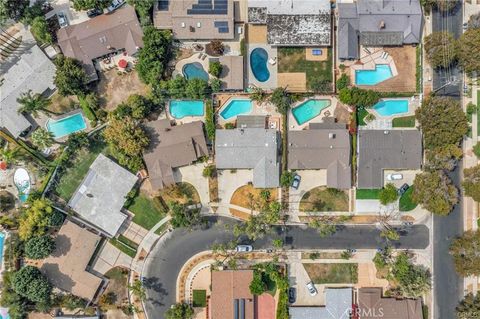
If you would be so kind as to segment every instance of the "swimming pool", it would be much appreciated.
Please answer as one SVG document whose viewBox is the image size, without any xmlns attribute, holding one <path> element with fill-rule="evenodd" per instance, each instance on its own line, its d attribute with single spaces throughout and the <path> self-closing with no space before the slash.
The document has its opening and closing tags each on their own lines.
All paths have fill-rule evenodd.
<svg viewBox="0 0 480 319">
<path fill-rule="evenodd" d="M 54 137 L 58 139 L 59 138 L 69 135 L 75 132 L 81 131 L 87 128 L 85 120 L 81 112 L 73 115 L 58 120 L 50 119 L 47 122 L 46 127 L 48 131 L 53 133 Z"/>
<path fill-rule="evenodd" d="M 390 116 L 394 115 L 407 113 L 409 110 L 409 105 L 408 100 L 397 99 L 394 99 L 390 100 L 384 100 L 380 101 L 373 106 L 373 108 L 376 112 L 382 116 Z"/>
<path fill-rule="evenodd" d="M 208 73 L 206 72 L 201 64 L 197 62 L 193 62 L 195 63 L 189 63 L 185 64 L 182 70 L 183 74 L 186 79 L 192 79 L 196 78 L 208 81 L 209 77 Z"/>
<path fill-rule="evenodd" d="M 10 317 L 8 313 L 8 309 L 6 308 L 0 307 L 0 319 L 10 319 Z"/>
<path fill-rule="evenodd" d="M 356 85 L 375 85 L 392 77 L 392 72 L 390 66 L 387 64 L 377 64 L 374 70 L 355 70 L 355 81 Z"/>
<path fill-rule="evenodd" d="M 227 120 L 241 114 L 247 114 L 251 112 L 253 108 L 251 99 L 231 99 L 228 103 L 224 108 L 220 114 L 223 119 Z"/>
<path fill-rule="evenodd" d="M 177 119 L 183 118 L 187 116 L 204 116 L 204 102 L 201 100 L 171 100 L 169 104 L 169 111 L 172 116 Z"/>
<path fill-rule="evenodd" d="M 255 48 L 250 55 L 250 66 L 253 74 L 256 79 L 260 82 L 264 82 L 268 80 L 270 76 L 270 73 L 267 66 L 268 54 L 266 50 L 262 48 Z"/>
<path fill-rule="evenodd" d="M 14 173 L 14 183 L 18 191 L 19 195 L 18 194 L 19 200 L 23 203 L 27 201 L 31 186 L 30 177 L 27 170 L 23 168 L 18 168 Z"/>
<path fill-rule="evenodd" d="M 292 113 L 298 125 L 301 125 L 320 115 L 321 111 L 330 105 L 330 100 L 309 99 L 298 106 L 292 109 Z"/>
</svg>

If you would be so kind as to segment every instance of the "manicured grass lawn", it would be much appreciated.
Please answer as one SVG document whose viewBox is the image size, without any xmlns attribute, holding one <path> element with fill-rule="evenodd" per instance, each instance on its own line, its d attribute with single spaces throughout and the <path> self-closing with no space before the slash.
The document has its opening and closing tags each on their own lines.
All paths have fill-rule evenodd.
<svg viewBox="0 0 480 319">
<path fill-rule="evenodd" d="M 206 290 L 193 290 L 193 307 L 206 307 Z"/>
<path fill-rule="evenodd" d="M 414 189 L 414 186 L 410 186 L 407 190 L 402 196 L 399 201 L 399 210 L 405 212 L 410 211 L 416 208 L 417 204 L 413 202 L 411 197 Z"/>
<path fill-rule="evenodd" d="M 358 119 L 357 119 L 359 127 L 360 126 L 366 126 L 365 118 L 369 113 L 366 109 L 362 108 L 360 108 L 359 110 L 358 108 L 357 115 Z"/>
<path fill-rule="evenodd" d="M 348 211 L 348 196 L 346 192 L 341 190 L 331 188 L 321 187 L 317 187 L 304 194 L 304 195 L 300 202 L 300 211 L 313 212 L 344 211 Z"/>
<path fill-rule="evenodd" d="M 133 222 L 149 230 L 159 222 L 166 214 L 161 204 L 155 199 L 150 198 L 147 194 L 139 193 L 137 197 L 133 201 L 132 205 L 126 208 L 134 214 Z"/>
<path fill-rule="evenodd" d="M 307 61 L 306 58 L 305 48 L 287 47 L 278 48 L 278 73 L 290 73 L 301 72 L 306 73 L 307 87 L 309 86 L 311 80 L 315 78 L 319 78 L 333 82 L 332 67 L 332 54 L 331 49 L 328 49 L 328 59 L 325 61 Z"/>
<path fill-rule="evenodd" d="M 71 164 L 62 175 L 56 188 L 56 193 L 67 202 L 72 197 L 75 191 L 81 183 L 88 171 L 90 166 L 100 153 L 108 155 L 108 147 L 103 141 L 92 139 L 89 148 L 80 150 L 77 153 Z"/>
<path fill-rule="evenodd" d="M 357 189 L 356 192 L 356 199 L 378 199 L 379 197 L 379 193 L 381 189 Z"/>
<path fill-rule="evenodd" d="M 316 284 L 354 284 L 358 282 L 358 264 L 354 263 L 307 263 L 303 265 L 311 280 Z"/>
<path fill-rule="evenodd" d="M 393 127 L 415 127 L 415 116 L 404 116 L 406 117 L 402 117 L 394 118 L 392 122 Z"/>
</svg>

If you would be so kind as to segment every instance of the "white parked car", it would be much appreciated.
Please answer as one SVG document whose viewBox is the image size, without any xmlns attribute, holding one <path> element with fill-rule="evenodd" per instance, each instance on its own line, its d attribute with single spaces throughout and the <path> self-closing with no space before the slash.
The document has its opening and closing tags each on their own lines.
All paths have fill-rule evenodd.
<svg viewBox="0 0 480 319">
<path fill-rule="evenodd" d="M 68 20 L 64 12 L 61 12 L 57 13 L 58 20 L 60 28 L 63 28 L 69 25 Z"/>
<path fill-rule="evenodd" d="M 310 295 L 313 296 L 317 295 L 317 293 L 318 293 L 316 288 L 315 287 L 313 282 L 312 281 L 308 283 L 307 282 L 306 286 L 308 290 Z"/>
<path fill-rule="evenodd" d="M 387 176 L 387 180 L 392 181 L 397 180 L 401 180 L 403 179 L 403 175 L 401 174 L 388 174 Z"/>
<path fill-rule="evenodd" d="M 253 247 L 250 245 L 237 245 L 236 250 L 238 252 L 249 252 L 253 251 Z"/>
</svg>

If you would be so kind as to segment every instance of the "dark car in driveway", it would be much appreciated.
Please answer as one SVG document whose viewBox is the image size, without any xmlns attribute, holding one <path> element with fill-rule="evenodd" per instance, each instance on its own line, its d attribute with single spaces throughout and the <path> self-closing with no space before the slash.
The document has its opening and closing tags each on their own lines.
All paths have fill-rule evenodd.
<svg viewBox="0 0 480 319">
<path fill-rule="evenodd" d="M 401 196 L 409 189 L 409 185 L 406 183 L 402 185 L 398 190 L 398 192 L 399 196 Z"/>
<path fill-rule="evenodd" d="M 297 174 L 298 175 L 295 175 L 292 182 L 291 187 L 297 190 L 299 187 L 301 180 L 301 176 Z"/>
<path fill-rule="evenodd" d="M 92 18 L 103 14 L 103 10 L 98 8 L 95 8 L 87 11 L 87 16 L 90 18 Z"/>
<path fill-rule="evenodd" d="M 296 289 L 292 287 L 291 286 L 288 290 L 288 302 L 291 304 L 295 303 L 296 299 Z"/>
</svg>

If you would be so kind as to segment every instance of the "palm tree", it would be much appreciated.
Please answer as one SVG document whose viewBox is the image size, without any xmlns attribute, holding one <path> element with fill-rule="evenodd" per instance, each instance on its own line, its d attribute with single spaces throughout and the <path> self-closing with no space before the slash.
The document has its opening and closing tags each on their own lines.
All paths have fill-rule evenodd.
<svg viewBox="0 0 480 319">
<path fill-rule="evenodd" d="M 33 94 L 31 90 L 23 93 L 17 98 L 17 102 L 22 106 L 18 110 L 19 113 L 23 113 L 22 112 L 31 114 L 35 117 L 39 116 L 38 115 L 38 111 L 44 111 L 49 113 L 53 113 L 47 109 L 51 101 L 40 94 Z"/>
<path fill-rule="evenodd" d="M 14 163 L 16 158 L 18 157 L 20 148 L 16 147 L 11 149 L 7 147 L 0 149 L 0 157 L 3 161 L 7 163 L 7 165 L 10 164 Z"/>
<path fill-rule="evenodd" d="M 137 279 L 137 280 L 134 281 L 132 285 L 128 285 L 128 288 L 131 293 L 136 296 L 139 300 L 144 301 L 146 298 L 146 291 L 141 281 Z"/>
<path fill-rule="evenodd" d="M 54 137 L 53 133 L 45 130 L 45 129 L 40 128 L 33 132 L 31 136 L 33 145 L 37 147 L 38 149 L 43 150 L 53 145 L 54 141 Z"/>
</svg>

